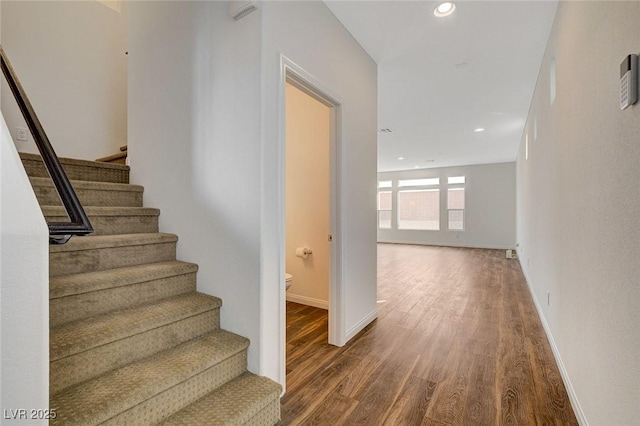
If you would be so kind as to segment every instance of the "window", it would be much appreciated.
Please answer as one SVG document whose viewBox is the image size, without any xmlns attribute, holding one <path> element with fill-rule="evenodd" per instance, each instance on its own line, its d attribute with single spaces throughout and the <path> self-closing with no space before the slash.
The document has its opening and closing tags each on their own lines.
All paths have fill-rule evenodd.
<svg viewBox="0 0 640 426">
<path fill-rule="evenodd" d="M 448 225 L 448 230 L 464 230 L 464 220 L 465 198 L 465 188 L 448 188 L 447 195 L 447 203 Z"/>
<path fill-rule="evenodd" d="M 455 177 L 448 177 L 447 179 L 447 183 L 450 184 L 464 184 L 465 182 L 465 176 L 459 176 Z"/>
<path fill-rule="evenodd" d="M 398 187 L 405 187 L 424 186 L 439 185 L 439 178 L 427 178 L 423 179 L 416 179 L 398 180 Z"/>
<path fill-rule="evenodd" d="M 398 229 L 413 230 L 440 230 L 439 221 L 440 217 L 439 204 L 439 189 L 425 189 L 423 190 L 404 190 L 398 192 Z"/>
<path fill-rule="evenodd" d="M 378 227 L 381 229 L 391 229 L 392 191 L 380 191 L 378 194 Z"/>
<path fill-rule="evenodd" d="M 392 186 L 392 181 L 390 180 L 386 181 L 379 181 L 378 184 L 378 188 L 391 188 Z"/>
</svg>

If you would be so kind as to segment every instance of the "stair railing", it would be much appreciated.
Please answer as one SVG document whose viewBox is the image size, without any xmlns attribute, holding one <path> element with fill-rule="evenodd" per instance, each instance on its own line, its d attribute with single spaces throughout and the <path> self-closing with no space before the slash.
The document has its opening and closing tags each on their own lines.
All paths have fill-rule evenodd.
<svg viewBox="0 0 640 426">
<path fill-rule="evenodd" d="M 64 244 L 74 235 L 86 235 L 93 232 L 93 228 L 44 130 L 21 84 L 2 47 L 0 46 L 1 67 L 4 75 L 41 155 L 44 163 L 69 218 L 71 222 L 48 222 L 49 231 L 51 244 Z"/>
</svg>

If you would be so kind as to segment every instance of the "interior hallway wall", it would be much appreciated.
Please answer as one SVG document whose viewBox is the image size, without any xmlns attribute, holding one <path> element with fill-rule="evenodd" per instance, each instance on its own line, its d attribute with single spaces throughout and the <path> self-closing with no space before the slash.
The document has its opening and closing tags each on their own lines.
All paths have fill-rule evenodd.
<svg viewBox="0 0 640 426">
<path fill-rule="evenodd" d="M 280 338 L 284 325 L 279 306 L 284 300 L 281 263 L 278 199 L 281 160 L 278 156 L 278 115 L 281 53 L 286 55 L 317 76 L 341 96 L 344 108 L 342 123 L 344 151 L 340 159 L 346 170 L 339 182 L 345 194 L 341 204 L 345 230 L 341 244 L 346 262 L 341 278 L 345 286 L 346 316 L 344 335 L 356 333 L 376 316 L 375 186 L 376 164 L 376 65 L 322 2 L 260 2 L 258 10 L 235 22 L 229 15 L 229 2 L 129 2 L 129 133 L 132 182 L 145 185 L 145 204 L 162 209 L 160 229 L 179 234 L 178 258 L 199 263 L 198 290 L 222 298 L 221 326 L 251 339 L 248 358 L 250 370 L 284 383 L 284 340 Z"/>
<path fill-rule="evenodd" d="M 640 416 L 640 309 L 640 263 L 637 258 L 640 251 L 640 104 L 621 112 L 619 105 L 619 66 L 626 55 L 640 51 L 640 2 L 563 2 L 559 3 L 552 33 L 541 68 L 517 162 L 517 232 L 520 260 L 553 346 L 581 424 L 602 425 L 636 425 Z M 555 79 L 552 65 L 555 61 Z"/>
<path fill-rule="evenodd" d="M 262 124 L 263 128 L 262 153 L 263 176 L 262 240 L 263 318 L 266 336 L 271 333 L 270 320 L 277 317 L 282 296 L 270 290 L 282 285 L 283 270 L 279 260 L 280 230 L 275 225 L 279 220 L 280 154 L 278 149 L 280 84 L 282 75 L 281 60 L 282 55 L 313 76 L 316 84 L 341 104 L 340 130 L 341 148 L 336 160 L 341 170 L 338 174 L 336 186 L 340 188 L 339 211 L 341 235 L 333 241 L 334 248 L 343 259 L 338 279 L 342 286 L 343 314 L 344 321 L 337 333 L 337 342 L 342 345 L 377 317 L 376 253 L 376 225 L 375 202 L 376 198 L 377 126 L 377 65 L 322 1 L 261 2 L 263 17 L 262 40 Z M 265 353 L 262 359 L 268 365 L 279 361 L 273 353 Z"/>
<path fill-rule="evenodd" d="M 397 180 L 402 179 L 440 178 L 440 230 L 407 230 L 397 229 L 397 222 L 392 224 L 392 229 L 378 229 L 378 241 L 383 242 L 436 245 L 500 249 L 515 248 L 515 163 L 500 163 L 452 167 L 446 167 L 378 173 L 378 181 L 393 180 L 393 198 L 394 208 L 397 209 Z M 464 231 L 447 230 L 447 177 L 465 176 L 465 192 Z"/>
<path fill-rule="evenodd" d="M 111 1 L 114 7 L 108 7 L 98 1 L 2 1 L 2 44 L 58 156 L 93 160 L 119 152 L 119 147 L 127 144 L 127 33 L 126 1 Z M 26 152 L 38 152 L 30 133 L 26 142 L 16 140 L 18 127 L 27 127 L 4 79 L 2 79 L 2 110 L 18 150 Z"/>
<path fill-rule="evenodd" d="M 228 2 L 149 2 L 129 3 L 129 126 L 131 177 L 133 182 L 145 185 L 145 205 L 161 208 L 160 230 L 179 235 L 177 258 L 199 264 L 197 290 L 222 298 L 221 327 L 250 339 L 248 362 L 250 371 L 262 374 L 259 364 L 259 351 L 263 342 L 260 335 L 260 94 L 260 41 L 261 17 L 258 11 L 236 22 L 230 17 Z"/>
<path fill-rule="evenodd" d="M 0 113 L 0 408 L 5 422 L 20 409 L 25 409 L 27 417 L 33 409 L 47 409 L 49 400 L 49 282 L 48 246 L 49 231 L 26 173 L 13 143 L 4 119 Z M 49 424 L 47 419 L 30 419 L 29 424 Z"/>
</svg>

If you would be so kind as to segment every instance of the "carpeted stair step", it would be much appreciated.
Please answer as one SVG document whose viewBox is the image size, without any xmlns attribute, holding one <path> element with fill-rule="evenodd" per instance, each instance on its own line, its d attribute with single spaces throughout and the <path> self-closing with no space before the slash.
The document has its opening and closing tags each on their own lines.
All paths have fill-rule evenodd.
<svg viewBox="0 0 640 426">
<path fill-rule="evenodd" d="M 178 261 L 170 261 L 99 271 L 50 278 L 50 326 L 54 326 L 144 304 L 190 292 L 196 291 L 196 273 L 199 267 L 195 264 Z"/>
<path fill-rule="evenodd" d="M 72 180 L 71 184 L 83 207 L 92 206 L 133 207 L 142 207 L 143 187 L 138 185 Z M 58 194 L 52 182 L 49 178 L 37 177 L 31 177 L 30 181 L 40 205 L 52 205 L 57 206 L 61 204 Z"/>
<path fill-rule="evenodd" d="M 109 235 L 76 237 L 63 245 L 50 245 L 50 277 L 98 271 L 137 265 L 175 260 L 176 252 L 176 245 L 178 237 L 172 234 L 158 233 L 142 233 L 136 234 Z"/>
<path fill-rule="evenodd" d="M 129 166 L 118 164 L 104 163 L 93 161 L 64 158 L 59 158 L 67 177 L 71 180 L 120 183 L 126 184 L 129 183 Z M 28 176 L 35 177 L 49 178 L 49 175 L 43 163 L 40 155 L 27 153 L 19 153 Z"/>
<path fill-rule="evenodd" d="M 60 390 L 170 348 L 194 338 L 219 329 L 219 311 L 221 299 L 211 296 L 193 292 L 153 303 L 75 322 L 52 328 L 50 332 L 50 385 L 52 393 Z"/>
<path fill-rule="evenodd" d="M 118 164 L 126 164 L 127 152 L 126 150 L 114 154 L 100 158 L 96 159 L 97 162 L 102 162 Z"/>
<path fill-rule="evenodd" d="M 158 219 L 160 212 L 158 209 L 138 207 L 107 207 L 85 206 L 84 208 L 94 229 L 93 235 L 105 235 L 158 232 Z M 69 220 L 67 214 L 62 206 L 42 206 L 41 208 L 45 217 L 48 222 L 65 222 Z"/>
<path fill-rule="evenodd" d="M 260 426 L 272 426 L 280 420 L 280 400 L 281 386 L 267 378 L 257 376 L 249 372 L 245 372 L 216 390 L 173 415 L 161 424 L 165 426 L 199 425 L 218 426 L 239 426 L 243 425 Z"/>
<path fill-rule="evenodd" d="M 239 375 L 246 370 L 246 349 L 249 343 L 246 338 L 220 330 L 112 371 L 97 378 L 71 387 L 53 395 L 50 402 L 50 408 L 56 409 L 57 417 L 49 423 L 53 425 L 77 425 L 114 424 L 148 425 L 158 423 L 177 411 L 191 404 Z"/>
</svg>

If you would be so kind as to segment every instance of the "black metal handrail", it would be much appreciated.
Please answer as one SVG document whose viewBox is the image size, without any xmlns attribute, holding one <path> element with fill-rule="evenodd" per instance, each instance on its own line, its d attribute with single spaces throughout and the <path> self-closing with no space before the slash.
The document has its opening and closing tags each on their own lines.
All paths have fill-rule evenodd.
<svg viewBox="0 0 640 426">
<path fill-rule="evenodd" d="M 43 161 L 68 215 L 70 222 L 48 222 L 51 243 L 60 244 L 66 243 L 73 235 L 86 235 L 93 232 L 93 228 L 45 132 L 21 84 L 2 47 L 0 45 L 1 69 L 13 94 L 42 157 Z"/>
</svg>

